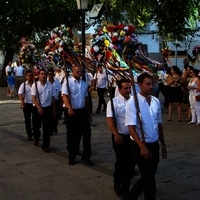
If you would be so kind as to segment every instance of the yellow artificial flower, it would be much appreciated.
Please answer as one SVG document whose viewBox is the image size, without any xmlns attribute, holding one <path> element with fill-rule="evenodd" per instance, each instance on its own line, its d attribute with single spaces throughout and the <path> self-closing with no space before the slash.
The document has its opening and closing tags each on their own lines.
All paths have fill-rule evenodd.
<svg viewBox="0 0 200 200">
<path fill-rule="evenodd" d="M 104 43 L 107 48 L 110 44 L 109 40 L 105 40 Z"/>
<path fill-rule="evenodd" d="M 127 33 L 123 30 L 120 31 L 120 36 L 123 36 Z"/>
</svg>

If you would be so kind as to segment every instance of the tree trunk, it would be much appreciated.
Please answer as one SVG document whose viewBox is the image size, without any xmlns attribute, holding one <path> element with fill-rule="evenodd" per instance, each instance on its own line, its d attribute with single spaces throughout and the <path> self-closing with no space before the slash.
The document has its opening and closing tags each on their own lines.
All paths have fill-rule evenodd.
<svg viewBox="0 0 200 200">
<path fill-rule="evenodd" d="M 7 83 L 6 84 L 5 73 L 5 69 L 9 62 L 12 61 L 15 51 L 12 49 L 6 49 L 6 53 L 4 63 L 3 65 L 2 72 L 0 79 L 0 86 L 4 86 L 5 87 Z"/>
</svg>

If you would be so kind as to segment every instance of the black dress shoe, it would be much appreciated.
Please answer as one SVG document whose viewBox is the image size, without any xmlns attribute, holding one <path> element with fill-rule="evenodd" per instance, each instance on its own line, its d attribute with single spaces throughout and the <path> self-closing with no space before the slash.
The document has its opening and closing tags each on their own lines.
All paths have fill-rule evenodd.
<svg viewBox="0 0 200 200">
<path fill-rule="evenodd" d="M 100 110 L 97 109 L 96 112 L 96 114 L 100 114 Z"/>
<path fill-rule="evenodd" d="M 56 134 L 58 133 L 58 129 L 56 128 L 54 131 L 55 135 Z"/>
<path fill-rule="evenodd" d="M 119 196 L 124 196 L 125 194 L 121 187 L 117 187 L 115 188 L 114 189 L 115 193 Z"/>
<path fill-rule="evenodd" d="M 75 161 L 70 159 L 68 162 L 69 165 L 75 165 Z"/>
<path fill-rule="evenodd" d="M 49 153 L 50 151 L 48 147 L 46 148 L 42 148 L 45 153 Z"/>
<path fill-rule="evenodd" d="M 92 166 L 93 164 L 93 163 L 88 157 L 87 159 L 83 158 L 82 158 L 82 162 L 83 160 L 87 165 Z"/>
<path fill-rule="evenodd" d="M 39 142 L 39 140 L 38 139 L 34 139 L 34 145 L 37 146 L 38 146 Z"/>
<path fill-rule="evenodd" d="M 79 152 L 75 155 L 80 156 L 81 156 L 83 155 Z"/>
</svg>

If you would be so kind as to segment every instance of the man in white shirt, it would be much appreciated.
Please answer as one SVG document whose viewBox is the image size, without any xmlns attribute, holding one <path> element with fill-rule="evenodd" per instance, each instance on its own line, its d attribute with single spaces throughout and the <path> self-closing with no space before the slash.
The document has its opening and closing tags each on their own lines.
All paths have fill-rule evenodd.
<svg viewBox="0 0 200 200">
<path fill-rule="evenodd" d="M 106 92 L 107 80 L 106 75 L 103 71 L 103 67 L 100 65 L 99 64 L 97 68 L 98 72 L 94 75 L 94 80 L 96 83 L 97 91 L 99 99 L 98 102 L 98 106 L 96 112 L 96 114 L 99 114 L 101 111 L 101 107 L 103 104 L 103 108 L 104 107 L 102 111 L 106 111 L 106 106 L 107 108 L 106 102 L 104 98 L 105 90 Z"/>
<path fill-rule="evenodd" d="M 67 117 L 66 121 L 67 135 L 67 149 L 69 153 L 69 160 L 68 165 L 75 165 L 75 159 L 79 151 L 79 147 L 81 138 L 83 135 L 83 149 L 82 160 L 86 162 L 89 165 L 94 165 L 90 159 L 91 155 L 91 128 L 90 130 L 91 115 L 89 110 L 88 93 L 88 87 L 85 81 L 81 79 L 82 74 L 82 70 L 80 66 L 73 66 L 72 71 L 72 76 L 68 77 L 68 79 L 63 83 L 62 87 L 62 91 L 63 101 L 67 108 Z"/>
<path fill-rule="evenodd" d="M 61 66 L 57 65 L 59 66 L 55 66 L 54 68 L 55 72 L 55 78 L 57 78 L 61 84 L 61 86 L 64 82 L 65 77 L 65 73 L 62 69 Z"/>
<path fill-rule="evenodd" d="M 114 187 L 115 193 L 119 196 L 126 195 L 129 191 L 130 186 L 130 182 L 134 174 L 135 162 L 132 152 L 131 147 L 131 141 L 129 131 L 127 126 L 125 126 L 125 106 L 129 98 L 133 98 L 130 94 L 131 88 L 131 84 L 130 80 L 122 79 L 118 82 L 119 95 L 116 97 L 112 99 L 112 104 L 110 100 L 107 105 L 107 123 L 109 128 L 112 133 L 112 142 L 116 157 L 116 159 L 114 171 Z"/>
<path fill-rule="evenodd" d="M 132 98 L 127 102 L 126 107 L 125 121 L 125 125 L 128 126 L 132 141 L 132 151 L 133 153 L 141 174 L 141 178 L 134 184 L 129 193 L 123 200 L 129 200 L 136 199 L 144 190 L 144 196 L 145 200 L 156 200 L 156 190 L 155 175 L 159 161 L 159 145 L 158 140 L 160 140 L 162 152 L 162 157 L 164 160 L 167 156 L 167 153 L 163 133 L 161 115 L 161 109 L 159 100 L 155 97 L 151 95 L 153 88 L 153 78 L 149 73 L 145 73 L 138 76 L 138 82 L 140 89 L 140 91 L 137 96 L 140 112 L 138 114 L 135 102 Z M 143 140 L 143 136 L 138 117 L 141 113 L 141 121 L 144 134 L 144 142 Z"/>
<path fill-rule="evenodd" d="M 8 72 L 12 72 L 12 67 L 11 69 L 12 62 L 10 61 L 6 67 L 5 70 L 6 79 L 7 79 L 8 73 Z M 10 88 L 11 87 L 7 86 L 7 96 L 11 95 L 10 94 Z M 8 83 L 7 84 L 8 86 Z"/>
<path fill-rule="evenodd" d="M 51 84 L 47 80 L 47 73 L 45 69 L 40 69 L 38 77 L 39 77 L 39 80 L 32 85 L 31 93 L 32 97 L 33 105 L 33 124 L 34 144 L 36 146 L 38 146 L 40 134 L 41 123 L 42 123 L 43 133 L 43 141 L 42 148 L 45 153 L 49 153 L 50 137 L 51 132 L 51 128 L 50 124 L 52 123 L 52 115 L 56 117 L 55 98 L 55 92 Z"/>
<path fill-rule="evenodd" d="M 17 65 L 14 67 L 13 73 L 15 77 L 15 85 L 17 92 L 18 92 L 20 85 L 23 83 L 24 79 L 24 69 L 21 64 L 21 62 L 17 61 L 16 62 Z"/>
<path fill-rule="evenodd" d="M 26 73 L 26 78 L 25 82 L 20 85 L 18 93 L 19 98 L 21 102 L 21 107 L 23 110 L 25 122 L 25 126 L 27 135 L 30 142 L 32 139 L 33 134 L 32 127 L 32 121 L 33 105 L 31 93 L 31 90 L 33 82 L 33 74 L 31 70 L 27 70 Z"/>
<path fill-rule="evenodd" d="M 48 77 L 47 79 L 51 84 L 55 93 L 55 97 L 54 95 L 55 100 L 56 112 L 56 117 L 55 115 L 52 119 L 52 125 L 51 123 L 52 128 L 51 135 L 53 135 L 53 133 L 57 134 L 58 132 L 58 127 L 59 113 L 59 109 L 60 109 L 62 105 L 61 104 L 61 84 L 57 78 L 55 77 L 54 76 L 54 70 L 53 68 L 49 68 L 48 71 Z"/>
<path fill-rule="evenodd" d="M 89 106 L 90 112 L 92 115 L 93 111 L 93 105 L 92 98 L 91 94 L 93 86 L 93 81 L 94 79 L 92 74 L 85 69 L 82 69 L 82 80 L 83 80 L 87 83 L 88 87 L 88 94 Z"/>
</svg>

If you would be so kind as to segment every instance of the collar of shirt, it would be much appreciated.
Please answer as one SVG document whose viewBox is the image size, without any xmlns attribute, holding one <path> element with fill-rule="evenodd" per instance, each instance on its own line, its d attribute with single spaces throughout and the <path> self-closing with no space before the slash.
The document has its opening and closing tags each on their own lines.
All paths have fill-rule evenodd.
<svg viewBox="0 0 200 200">
<path fill-rule="evenodd" d="M 81 81 L 81 79 L 78 80 L 76 79 L 72 76 L 71 77 L 74 83 L 75 82 L 80 83 Z"/>
<path fill-rule="evenodd" d="M 128 99 L 124 98 L 119 92 L 119 98 L 124 101 L 128 101 L 130 99 L 131 95 L 130 95 Z"/>
<path fill-rule="evenodd" d="M 146 98 L 139 93 L 138 94 L 138 99 L 139 97 L 141 101 L 146 102 L 147 102 Z M 152 99 L 152 96 L 150 96 L 150 103 Z"/>
</svg>

